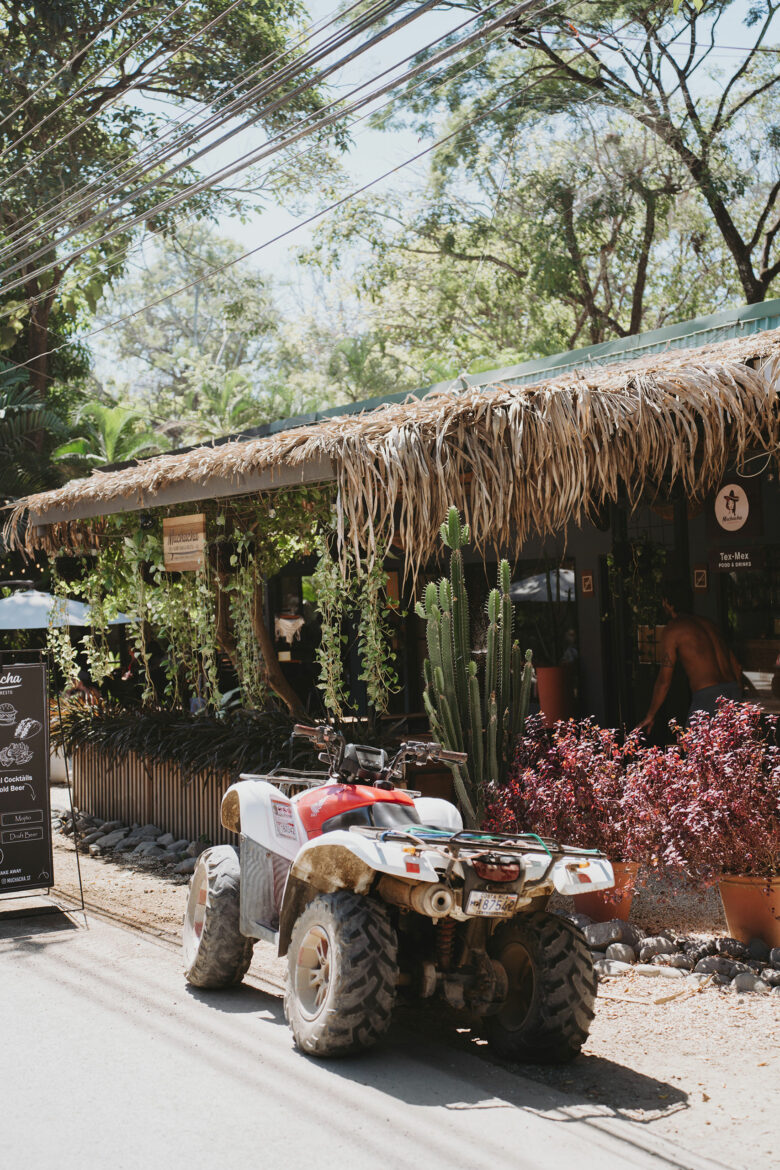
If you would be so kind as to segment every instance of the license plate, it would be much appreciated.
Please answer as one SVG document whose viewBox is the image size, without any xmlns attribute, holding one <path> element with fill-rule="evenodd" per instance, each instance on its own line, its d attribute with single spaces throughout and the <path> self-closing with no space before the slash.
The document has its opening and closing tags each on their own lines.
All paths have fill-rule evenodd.
<svg viewBox="0 0 780 1170">
<path fill-rule="evenodd" d="M 479 890 L 470 892 L 467 903 L 466 912 L 476 916 L 512 916 L 518 901 L 518 893 L 501 894 Z"/>
</svg>

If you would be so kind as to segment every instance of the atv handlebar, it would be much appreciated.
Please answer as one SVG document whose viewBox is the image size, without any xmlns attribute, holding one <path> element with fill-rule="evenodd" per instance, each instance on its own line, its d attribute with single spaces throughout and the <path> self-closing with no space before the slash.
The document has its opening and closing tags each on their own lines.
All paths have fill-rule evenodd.
<svg viewBox="0 0 780 1170">
<path fill-rule="evenodd" d="M 446 749 L 440 743 L 433 741 L 410 741 L 401 743 L 397 752 L 381 774 L 387 779 L 403 777 L 403 764 L 407 761 L 414 761 L 421 765 L 430 762 L 438 761 L 461 765 L 466 763 L 468 759 L 467 753 Z M 302 724 L 294 724 L 292 736 L 306 738 L 322 751 L 320 758 L 329 763 L 333 772 L 337 772 L 342 760 L 346 743 L 343 735 L 329 724 L 321 724 L 313 726 Z"/>
</svg>

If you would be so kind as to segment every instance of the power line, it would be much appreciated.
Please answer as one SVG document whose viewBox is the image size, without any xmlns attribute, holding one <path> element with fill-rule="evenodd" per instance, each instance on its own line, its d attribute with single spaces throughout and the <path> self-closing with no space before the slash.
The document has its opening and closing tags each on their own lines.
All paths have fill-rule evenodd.
<svg viewBox="0 0 780 1170">
<path fill-rule="evenodd" d="M 200 192 L 267 155 L 269 151 L 267 144 L 259 150 L 244 155 L 239 163 L 226 167 L 195 183 L 149 209 L 119 224 L 110 231 L 74 250 L 69 256 L 51 261 L 7 284 L 2 291 L 6 293 L 18 288 L 60 264 L 69 262 L 116 235 Z M 104 211 L 93 216 L 84 223 L 72 228 L 56 241 L 49 242 L 14 263 L 0 274 L 1 278 L 41 257 L 51 254 L 52 249 L 86 230 L 129 202 L 164 182 L 247 127 L 243 125 L 224 135 L 219 139 L 145 184 Z M 439 0 L 425 0 L 418 8 L 405 15 L 322 72 L 321 76 L 327 76 L 369 50 L 436 4 Z M 293 134 L 287 141 L 277 142 L 276 151 L 296 141 L 303 135 L 327 128 L 342 115 L 337 112 L 322 119 L 307 131 L 303 130 Z M 525 4 L 515 6 L 507 16 L 498 19 L 503 23 L 530 7 L 537 0 L 526 0 Z M 357 108 L 386 91 L 384 87 L 352 107 Z M 423 65 L 410 72 L 395 85 L 415 74 Z M 285 102 L 277 100 L 271 107 L 271 113 Z M 489 30 L 495 24 L 488 24 L 483 31 Z"/>
<path fill-rule="evenodd" d="M 83 56 L 100 39 L 113 28 L 130 12 L 137 7 L 141 0 L 135 0 L 106 25 L 102 27 L 98 34 L 84 46 L 79 48 L 55 73 L 44 82 L 7 115 L 0 120 L 0 129 L 12 118 L 24 109 L 26 105 L 46 89 L 71 65 L 79 58 Z"/>
<path fill-rule="evenodd" d="M 71 214 L 76 214 L 87 202 L 83 197 L 80 204 L 76 201 L 88 191 L 93 193 L 89 196 L 99 195 L 107 189 L 106 179 L 117 172 L 123 164 L 139 155 L 139 144 L 137 143 L 102 176 L 84 184 L 64 200 L 58 195 L 51 198 L 26 221 L 22 222 L 4 236 L 11 242 L 0 248 L 0 258 L 15 250 L 21 240 L 31 238 L 34 233 L 46 230 L 47 225 L 41 214 L 55 207 L 62 209 L 77 205 Z M 337 22 L 341 22 L 347 14 L 359 6 L 361 0 L 357 0 L 347 10 L 335 10 L 303 30 L 307 34 L 275 54 L 270 53 L 257 64 L 248 69 L 220 96 L 220 100 L 238 88 L 242 82 L 296 50 L 299 46 L 312 39 L 316 32 L 321 32 Z M 173 136 L 178 125 L 184 125 L 198 114 L 213 108 L 213 102 L 201 102 L 187 114 L 183 113 L 172 119 L 167 129 L 153 137 L 151 133 L 144 135 L 141 141 L 152 140 L 152 151 L 156 150 L 161 140 Z M 49 219 L 49 224 L 56 224 L 56 217 Z"/>
<path fill-rule="evenodd" d="M 47 113 L 18 139 L 4 147 L 0 152 L 0 159 L 5 158 L 8 151 L 14 150 L 23 143 L 27 142 L 27 139 L 44 125 L 59 112 L 72 102 L 83 94 L 98 77 L 102 77 L 109 69 L 120 61 L 145 41 L 149 40 L 152 34 L 157 32 L 157 29 L 164 25 L 174 17 L 182 8 L 186 8 L 188 4 L 192 4 L 192 0 L 181 0 L 181 4 L 161 20 L 146 33 L 121 52 L 118 56 L 89 77 L 80 86 L 73 94 L 69 94 L 67 98 L 53 109 Z M 15 177 L 20 172 L 14 171 L 15 172 L 0 182 L 0 187 L 4 186 L 7 182 Z M 241 4 L 242 0 L 233 0 L 233 4 L 229 8 L 234 8 L 236 4 Z M 42 158 L 43 154 L 47 154 L 51 147 L 47 147 L 47 150 L 42 152 L 37 158 Z M 84 125 L 91 121 L 92 114 L 91 118 L 84 119 Z M 117 94 L 116 101 L 123 94 Z"/>
<path fill-rule="evenodd" d="M 146 241 L 141 241 L 136 247 L 127 252 L 123 249 L 116 252 L 104 262 L 79 274 L 77 280 L 61 285 L 60 292 L 67 292 L 81 285 L 93 275 L 114 267 L 135 252 L 143 249 Z M 348 128 L 366 120 L 392 104 L 394 99 L 391 95 L 377 110 L 370 110 L 352 119 Z M 47 289 L 31 298 L 27 298 L 24 307 L 28 308 L 44 300 L 50 294 Z M 502 36 L 502 29 L 497 29 L 484 46 L 479 46 L 479 50 L 483 53 Z M 284 169 L 288 164 L 280 162 L 258 177 L 267 178 L 276 172 Z M 302 149 L 293 160 L 293 164 L 316 147 L 316 142 Z M 472 17 L 461 25 L 440 37 L 439 41 L 445 39 L 460 28 L 472 22 L 477 17 Z M 0 312 L 0 320 L 14 315 L 15 309 L 11 308 Z M 434 84 L 433 88 L 439 87 L 447 81 L 448 77 L 444 76 Z M 185 221 L 187 217 L 186 211 L 172 222 L 179 223 Z M 415 82 L 415 86 L 422 84 L 424 77 L 419 77 Z M 394 68 L 411 58 L 407 57 L 398 62 Z M 254 181 L 250 178 L 244 186 L 248 186 Z M 417 50 L 411 55 L 417 55 Z"/>
<path fill-rule="evenodd" d="M 74 226 L 56 241 L 49 241 L 32 253 L 20 258 L 9 268 L 0 273 L 0 277 L 50 252 L 52 248 L 65 242 L 152 188 L 159 185 L 264 117 L 270 116 L 314 84 L 318 83 L 338 69 L 435 5 L 438 0 L 426 0 L 416 9 L 380 32 L 360 47 L 326 68 L 313 78 L 299 84 L 282 98 L 272 102 L 246 120 L 203 148 L 147 183 L 105 210 Z M 271 95 L 282 88 L 287 81 L 306 72 L 314 62 L 328 55 L 334 46 L 338 49 L 374 22 L 361 17 L 353 29 L 328 39 L 334 43 L 318 47 L 275 75 L 273 79 L 265 81 L 241 99 L 242 109 L 252 104 L 258 89 L 270 90 Z M 379 16 L 387 15 L 402 5 L 403 0 L 383 0 L 378 7 Z M 209 120 L 212 129 L 231 120 L 237 110 L 228 115 L 216 114 Z M 138 178 L 150 173 L 159 164 L 159 160 L 143 168 Z M 170 149 L 165 157 L 170 158 L 179 153 L 179 149 Z M 205 130 L 195 136 L 195 144 L 203 138 Z"/>
<path fill-rule="evenodd" d="M 522 91 L 510 94 L 504 101 L 490 105 L 446 135 L 441 137 L 409 158 L 336 200 L 284 231 L 239 255 L 221 265 L 211 267 L 197 278 L 162 296 L 134 311 L 41 353 L 24 363 L 11 364 L 12 368 L 25 369 L 34 361 L 51 356 L 69 345 L 85 341 L 121 324 L 199 284 L 207 277 L 218 274 L 289 236 L 342 206 L 406 167 L 418 161 L 445 143 L 457 137 L 470 127 L 478 124 L 490 115 L 517 100 L 547 79 L 541 78 Z M 573 59 L 585 54 L 586 50 L 582 50 Z M 626 21 L 621 28 L 627 27 L 630 21 Z M 525 11 L 530 4 L 522 6 Z"/>
<path fill-rule="evenodd" d="M 198 141 L 208 131 L 228 122 L 245 108 L 249 108 L 264 90 L 278 88 L 287 77 L 290 66 L 286 67 L 285 76 L 280 79 L 278 75 L 265 80 L 237 99 L 206 117 L 202 122 L 198 133 L 193 128 L 181 136 L 181 145 L 175 144 L 159 150 L 160 136 L 155 142 L 148 160 L 140 159 L 129 169 L 121 184 L 114 184 L 112 192 L 119 192 L 126 183 L 150 173 L 165 158 L 170 158 L 190 144 Z M 322 56 L 326 48 L 332 48 L 370 25 L 368 17 L 372 14 L 385 15 L 399 4 L 400 0 L 378 0 L 368 12 L 361 13 L 359 19 L 337 34 L 333 34 L 314 50 L 310 51 L 294 63 L 294 75 L 304 73 L 317 58 Z M 17 231 L 10 241 L 0 252 L 0 257 L 17 252 L 18 248 L 42 231 L 52 231 L 89 205 L 97 198 L 112 193 L 111 184 L 104 184 L 84 197 L 66 216 L 52 215 L 47 223 L 40 223 L 40 217 L 35 217 L 27 230 Z M 266 59 L 246 74 L 250 76 L 293 52 L 297 46 L 293 45 Z M 57 209 L 67 207 L 78 195 L 72 195 L 57 205 Z M 321 31 L 339 22 L 341 15 L 327 22 Z M 115 169 L 135 154 L 133 150 L 112 169 Z M 201 110 L 209 109 L 214 103 L 203 103 Z M 95 186 L 92 181 L 83 188 L 85 192 Z M 225 93 L 229 93 L 237 87 L 235 82 Z M 359 1 L 351 6 L 348 12 L 359 6 Z M 303 37 L 299 43 L 306 43 L 309 37 Z M 77 225 L 77 230 L 82 231 L 85 225 Z M 168 131 L 160 137 L 165 138 L 172 132 Z M 195 111 L 187 117 L 195 117 Z"/>
</svg>

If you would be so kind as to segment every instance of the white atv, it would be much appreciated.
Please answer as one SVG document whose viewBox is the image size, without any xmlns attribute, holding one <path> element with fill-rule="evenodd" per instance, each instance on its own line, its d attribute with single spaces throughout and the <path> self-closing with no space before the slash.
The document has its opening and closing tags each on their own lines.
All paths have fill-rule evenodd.
<svg viewBox="0 0 780 1170">
<path fill-rule="evenodd" d="M 289 961 L 284 1010 L 297 1046 L 313 1056 L 337 1056 L 371 1046 L 387 1031 L 398 991 L 424 998 L 438 995 L 454 1008 L 484 1021 L 483 1032 L 500 1055 L 524 1061 L 564 1062 L 578 1055 L 594 1012 L 595 979 L 585 938 L 572 923 L 545 910 L 549 896 L 610 888 L 614 877 L 608 860 L 594 851 L 573 849 L 531 834 L 514 835 L 466 831 L 453 804 L 400 789 L 407 761 L 463 761 L 465 757 L 433 743 L 404 743 L 391 761 L 381 749 L 349 744 L 330 726 L 295 728 L 319 748 L 328 773 L 273 772 L 265 776 L 244 776 L 224 793 L 221 816 L 224 826 L 240 835 L 240 852 L 230 846 L 216 846 L 201 853 L 191 883 L 183 931 L 184 972 L 191 985 L 219 989 L 242 981 L 257 938 L 272 942 Z"/>
</svg>

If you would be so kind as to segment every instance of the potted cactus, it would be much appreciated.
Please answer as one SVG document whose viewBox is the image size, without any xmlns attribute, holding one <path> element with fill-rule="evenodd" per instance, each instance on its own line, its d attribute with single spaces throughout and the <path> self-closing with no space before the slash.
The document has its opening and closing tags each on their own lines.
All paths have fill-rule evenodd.
<svg viewBox="0 0 780 1170">
<path fill-rule="evenodd" d="M 505 783 L 517 736 L 522 734 L 529 703 L 532 679 L 531 653 L 522 654 L 518 643 L 513 641 L 513 607 L 510 595 L 510 571 L 508 561 L 499 563 L 498 587 L 490 592 L 487 606 L 488 622 L 484 674 L 481 680 L 472 649 L 468 599 L 463 568 L 462 548 L 469 542 L 469 526 L 462 523 L 457 508 L 450 507 L 446 521 L 441 528 L 441 539 L 450 552 L 450 575 L 426 587 L 424 602 L 417 604 L 417 615 L 427 623 L 428 658 L 424 662 L 425 691 L 423 698 L 433 734 L 449 749 L 468 752 L 468 764 L 453 767 L 453 783 L 467 826 L 479 827 L 482 816 L 485 785 Z"/>
</svg>

